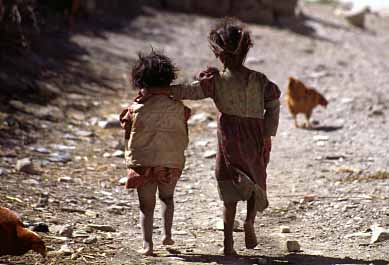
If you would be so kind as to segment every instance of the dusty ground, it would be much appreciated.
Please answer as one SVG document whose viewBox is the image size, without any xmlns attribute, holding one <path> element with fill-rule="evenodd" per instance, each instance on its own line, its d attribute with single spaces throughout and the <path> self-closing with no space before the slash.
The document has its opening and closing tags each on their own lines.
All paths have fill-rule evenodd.
<svg viewBox="0 0 389 265">
<path fill-rule="evenodd" d="M 317 5 L 304 6 L 308 20 L 278 27 L 250 25 L 255 45 L 247 60 L 249 67 L 264 72 L 284 90 L 288 75 L 296 76 L 325 94 L 330 103 L 327 109 L 315 109 L 314 118 L 318 123 L 313 130 L 295 129 L 286 108 L 282 108 L 279 132 L 274 141 L 272 157 L 268 172 L 270 207 L 258 217 L 256 224 L 260 245 L 254 250 L 244 250 L 243 232 L 239 228 L 235 235 L 239 257 L 227 258 L 218 255 L 218 250 L 222 245 L 222 231 L 216 230 L 215 225 L 221 217 L 222 210 L 213 176 L 214 159 L 203 158 L 205 152 L 216 148 L 216 135 L 213 127 L 216 114 L 212 101 L 188 102 L 195 114 L 201 114 L 206 120 L 192 121 L 190 129 L 191 142 L 187 152 L 188 159 L 187 166 L 176 191 L 175 238 L 177 244 L 169 250 L 157 245 L 156 257 L 144 258 L 134 251 L 140 247 L 140 229 L 138 225 L 138 205 L 136 193 L 125 191 L 119 184 L 120 177 L 126 175 L 122 157 L 106 157 L 122 147 L 122 133 L 119 128 L 101 129 L 96 122 L 119 112 L 136 93 L 129 90 L 126 75 L 128 67 L 136 58 L 136 52 L 154 47 L 165 51 L 181 69 L 179 81 L 189 81 L 201 69 L 208 65 L 218 65 L 207 46 L 206 33 L 215 20 L 207 17 L 170 13 L 154 13 L 129 21 L 118 31 L 107 30 L 96 34 L 77 34 L 71 38 L 72 42 L 86 48 L 87 52 L 76 62 L 70 64 L 73 70 L 61 84 L 67 87 L 67 92 L 47 106 L 29 104 L 27 109 L 14 102 L 9 110 L 1 113 L 1 170 L 0 203 L 20 213 L 24 221 L 32 223 L 43 222 L 49 225 L 50 233 L 42 235 L 52 253 L 46 261 L 31 252 L 22 257 L 1 257 L 0 263 L 11 264 L 308 264 L 389 264 L 389 241 L 369 244 L 370 238 L 346 236 L 358 232 L 366 232 L 370 226 L 377 223 L 389 229 L 389 182 L 388 137 L 389 97 L 387 93 L 389 78 L 389 19 L 369 15 L 366 30 L 349 27 L 343 20 L 332 15 L 332 7 Z M 31 157 L 38 172 L 34 174 L 19 173 L 14 169 L 17 159 Z M 55 225 L 71 224 L 74 228 L 74 238 L 64 238 L 54 233 Z M 291 255 L 283 249 L 283 242 L 288 238 L 298 240 L 303 251 Z M 56 152 L 70 154 L 70 161 L 66 163 L 48 161 L 49 155 Z M 101 232 L 85 228 L 90 223 L 111 225 L 116 232 Z M 67 107 L 44 114 L 34 110 L 57 105 Z M 159 205 L 155 222 L 155 243 L 160 239 Z M 36 207 L 44 192 L 50 194 L 47 207 Z M 92 73 L 103 80 L 104 84 L 86 79 L 81 73 Z M 55 254 L 66 243 L 75 254 Z M 291 234 L 279 234 L 280 224 L 291 227 Z M 242 203 L 237 219 L 242 220 L 245 211 Z M 36 147 L 46 147 L 49 154 L 37 152 Z M 85 236 L 98 241 L 90 244 L 84 243 Z M 304 200 L 304 195 L 313 194 L 312 201 Z M 70 177 L 59 182 L 59 177 Z"/>
</svg>

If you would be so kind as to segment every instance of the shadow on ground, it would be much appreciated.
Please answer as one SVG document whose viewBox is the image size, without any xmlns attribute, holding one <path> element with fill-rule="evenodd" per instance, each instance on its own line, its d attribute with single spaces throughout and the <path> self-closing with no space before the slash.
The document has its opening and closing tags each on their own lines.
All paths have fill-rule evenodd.
<svg viewBox="0 0 389 265">
<path fill-rule="evenodd" d="M 389 261 L 379 260 L 374 260 L 370 261 L 364 260 L 359 260 L 348 258 L 338 258 L 319 256 L 315 255 L 297 254 L 292 254 L 284 256 L 276 257 L 257 256 L 243 257 L 245 256 L 228 257 L 213 255 L 202 255 L 194 254 L 192 255 L 189 254 L 185 255 L 179 255 L 175 256 L 189 263 L 200 264 L 206 264 L 210 263 L 217 264 L 236 264 L 234 265 L 243 264 L 256 264 L 279 265 L 291 264 L 296 265 L 323 265 L 346 264 L 360 264 L 383 265 L 387 265 Z"/>
</svg>

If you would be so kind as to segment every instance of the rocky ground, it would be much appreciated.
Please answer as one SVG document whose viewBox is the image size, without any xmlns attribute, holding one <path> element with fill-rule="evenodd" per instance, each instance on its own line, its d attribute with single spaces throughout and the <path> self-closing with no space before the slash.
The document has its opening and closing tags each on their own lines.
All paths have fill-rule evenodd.
<svg viewBox="0 0 389 265">
<path fill-rule="evenodd" d="M 117 126 L 116 116 L 136 93 L 129 89 L 128 70 L 138 51 L 148 51 L 152 45 L 172 57 L 180 70 L 180 81 L 190 81 L 197 72 L 208 65 L 219 65 L 208 48 L 206 33 L 215 20 L 211 18 L 177 13 L 151 12 L 128 21 L 118 30 L 107 29 L 99 32 L 85 32 L 72 36 L 71 42 L 87 50 L 78 59 L 67 63 L 70 70 L 66 75 L 57 75 L 54 83 L 67 91 L 46 104 L 28 103 L 13 99 L 1 113 L 0 203 L 18 212 L 27 224 L 45 223 L 49 226 L 50 233 L 41 233 L 50 251 L 47 260 L 29 252 L 24 257 L 0 257 L 0 264 L 310 264 L 389 264 L 389 238 L 382 235 L 377 242 L 372 242 L 372 226 L 377 225 L 389 229 L 389 182 L 388 137 L 389 97 L 387 93 L 389 78 L 389 19 L 369 14 L 365 30 L 352 27 L 333 14 L 333 7 L 312 4 L 304 6 L 305 20 L 284 22 L 275 27 L 250 25 L 255 45 L 247 59 L 248 66 L 267 74 L 284 92 L 288 76 L 296 76 L 326 95 L 330 103 L 326 109 L 317 108 L 314 114 L 315 129 L 296 129 L 287 110 L 283 105 L 278 136 L 274 138 L 272 156 L 268 171 L 268 189 L 270 207 L 257 217 L 256 226 L 260 244 L 253 250 L 245 250 L 242 226 L 245 210 L 241 203 L 237 217 L 236 248 L 241 256 L 228 258 L 219 255 L 218 250 L 222 245 L 222 232 L 220 226 L 222 211 L 213 174 L 216 143 L 215 117 L 216 111 L 211 101 L 188 102 L 194 113 L 190 123 L 191 142 L 187 152 L 187 165 L 177 188 L 174 233 L 176 245 L 167 249 L 157 244 L 156 257 L 144 258 L 135 252 L 140 246 L 140 229 L 138 225 L 138 204 L 136 192 L 124 190 L 119 181 L 126 174 L 123 158 L 122 132 Z M 297 240 L 301 246 L 301 252 L 289 253 L 285 248 L 286 240 Z M 155 223 L 155 242 L 159 242 L 161 231 L 158 204 Z M 281 226 L 287 226 L 291 233 L 280 233 Z M 23 157 L 31 160 L 19 162 Z"/>
</svg>

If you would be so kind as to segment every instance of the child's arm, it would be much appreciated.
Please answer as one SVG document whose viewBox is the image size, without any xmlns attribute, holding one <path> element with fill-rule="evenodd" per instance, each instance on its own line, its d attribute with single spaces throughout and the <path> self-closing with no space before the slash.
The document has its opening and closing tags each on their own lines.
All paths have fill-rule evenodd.
<svg viewBox="0 0 389 265">
<path fill-rule="evenodd" d="M 121 126 L 125 131 L 124 137 L 126 141 L 127 140 L 131 137 L 130 136 L 132 124 L 132 116 L 129 108 L 126 109 L 121 112 L 121 113 L 119 118 Z"/>
<path fill-rule="evenodd" d="M 174 85 L 171 87 L 173 95 L 176 99 L 183 100 L 187 99 L 192 100 L 198 100 L 210 97 L 213 97 L 214 93 L 216 78 L 218 78 L 218 70 L 215 68 L 209 68 L 199 74 L 199 81 L 196 81 L 190 84 L 182 85 Z"/>
<path fill-rule="evenodd" d="M 276 135 L 278 127 L 279 122 L 280 106 L 280 97 L 281 93 L 277 85 L 272 82 L 265 77 L 267 76 L 263 76 L 264 94 L 265 109 L 264 124 L 264 134 L 265 138 L 269 138 Z"/>
</svg>

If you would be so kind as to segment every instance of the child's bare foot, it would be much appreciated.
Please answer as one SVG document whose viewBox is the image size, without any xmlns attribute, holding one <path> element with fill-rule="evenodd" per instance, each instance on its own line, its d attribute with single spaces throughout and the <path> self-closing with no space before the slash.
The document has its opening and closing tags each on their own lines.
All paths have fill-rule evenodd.
<svg viewBox="0 0 389 265">
<path fill-rule="evenodd" d="M 170 238 L 165 238 L 162 240 L 162 244 L 165 245 L 174 245 L 175 243 L 175 241 Z"/>
<path fill-rule="evenodd" d="M 143 244 L 143 248 L 137 251 L 140 254 L 147 256 L 152 256 L 154 255 L 153 251 L 153 247 L 152 243 L 150 243 L 152 244 L 144 242 L 146 243 Z"/>
<path fill-rule="evenodd" d="M 247 249 L 251 249 L 255 248 L 258 244 L 255 232 L 254 225 L 251 223 L 246 223 L 244 224 L 245 240 L 245 244 Z"/>
</svg>

